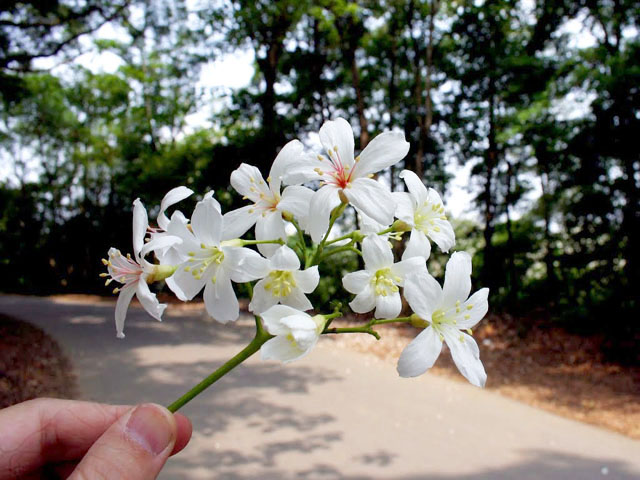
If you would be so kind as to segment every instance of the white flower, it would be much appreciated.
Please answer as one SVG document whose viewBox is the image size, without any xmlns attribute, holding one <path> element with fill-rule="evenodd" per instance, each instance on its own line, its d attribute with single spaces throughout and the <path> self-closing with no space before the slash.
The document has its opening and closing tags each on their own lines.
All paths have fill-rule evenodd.
<svg viewBox="0 0 640 480">
<path fill-rule="evenodd" d="M 240 247 L 232 239 L 229 243 L 222 241 L 223 233 L 227 226 L 223 224 L 223 219 L 218 202 L 210 196 L 206 196 L 202 201 L 198 202 L 191 219 L 190 229 L 184 224 L 176 223 L 175 232 L 183 240 L 180 246 L 181 254 L 189 259 L 180 265 L 173 276 L 167 279 L 167 284 L 182 301 L 190 300 L 204 288 L 204 300 L 207 311 L 211 316 L 222 323 L 235 320 L 239 314 L 239 304 L 231 282 L 245 282 L 259 278 L 266 274 L 266 260 L 253 250 Z"/>
<path fill-rule="evenodd" d="M 455 363 L 462 375 L 474 385 L 484 387 L 487 375 L 479 358 L 479 349 L 474 339 L 470 336 L 471 330 L 485 315 L 488 309 L 488 288 L 483 288 L 468 298 L 471 287 L 471 256 L 464 252 L 455 252 L 447 263 L 443 289 L 434 278 L 425 272 L 418 272 L 407 277 L 404 289 L 404 295 L 412 309 L 424 325 L 429 324 L 402 352 L 397 368 L 401 377 L 412 377 L 420 375 L 432 367 L 441 351 L 443 340 L 447 343 Z M 469 334 L 463 333 L 465 329 Z"/>
<path fill-rule="evenodd" d="M 275 305 L 261 315 L 268 333 L 276 336 L 261 346 L 261 356 L 263 360 L 270 359 L 279 360 L 286 363 L 300 358 L 308 354 L 316 344 L 324 328 L 326 321 L 325 317 L 321 315 L 311 316 L 303 312 L 284 305 Z"/>
<path fill-rule="evenodd" d="M 404 169 L 400 174 L 409 189 L 409 193 L 399 192 L 392 193 L 397 204 L 396 211 L 396 217 L 411 226 L 411 235 L 403 255 L 403 259 L 415 256 L 420 256 L 426 259 L 430 256 L 431 247 L 428 238 L 434 241 L 442 251 L 447 252 L 455 245 L 455 235 L 453 229 L 446 216 L 442 200 L 437 192 L 432 188 L 427 189 L 423 183 L 415 173 Z"/>
<path fill-rule="evenodd" d="M 302 229 L 306 226 L 309 203 L 314 192 L 306 187 L 296 185 L 285 188 L 281 195 L 280 189 L 283 170 L 287 164 L 294 162 L 301 157 L 303 146 L 298 140 L 293 140 L 285 145 L 281 150 L 272 165 L 269 176 L 266 183 L 257 167 L 242 163 L 231 175 L 230 181 L 235 190 L 254 203 L 225 214 L 226 223 L 233 223 L 233 231 L 230 235 L 234 237 L 240 237 L 255 224 L 256 228 L 256 240 L 286 239 L 285 224 L 282 216 L 283 212 L 291 213 L 298 221 Z M 261 244 L 257 247 L 263 255 L 272 255 L 279 246 L 270 244 Z"/>
<path fill-rule="evenodd" d="M 402 303 L 398 288 L 403 285 L 405 277 L 410 272 L 426 268 L 424 260 L 418 257 L 408 259 L 397 263 L 393 263 L 393 253 L 387 240 L 374 234 L 366 237 L 362 243 L 362 250 L 365 266 L 365 270 L 349 273 L 343 277 L 343 284 L 346 290 L 357 295 L 349 305 L 356 313 L 365 313 L 375 308 L 375 318 L 394 318 L 398 316 L 402 307 Z"/>
<path fill-rule="evenodd" d="M 268 269 L 268 274 L 256 284 L 253 290 L 253 297 L 248 309 L 258 315 L 278 303 L 284 304 L 302 311 L 311 309 L 312 305 L 305 295 L 314 291 L 319 281 L 318 267 L 314 266 L 302 271 L 300 270 L 300 262 L 294 251 L 289 246 L 284 245 L 279 247 L 273 255 L 267 259 Z"/>
<path fill-rule="evenodd" d="M 309 156 L 303 156 L 287 164 L 283 178 L 288 183 L 296 183 L 313 180 L 321 180 L 322 187 L 313 195 L 309 208 L 309 231 L 313 241 L 319 242 L 328 229 L 331 211 L 340 204 L 343 198 L 377 222 L 383 224 L 390 224 L 393 219 L 395 205 L 389 190 L 370 177 L 374 174 L 400 161 L 408 153 L 409 145 L 401 132 L 385 132 L 374 138 L 354 160 L 354 138 L 352 128 L 346 120 L 339 118 L 334 121 L 325 122 L 319 132 L 321 142 L 328 156 L 320 155 L 316 158 Z"/>
<path fill-rule="evenodd" d="M 180 210 L 175 210 L 170 219 L 165 215 L 166 209 L 194 194 L 192 190 L 182 185 L 171 190 L 166 194 L 161 202 L 160 210 L 157 217 L 157 223 L 160 231 L 151 232 L 152 241 L 167 235 L 174 236 L 179 229 L 176 229 L 176 225 L 186 225 L 189 221 Z M 178 249 L 174 245 L 154 251 L 161 265 L 176 265 L 184 261 Z"/>
<path fill-rule="evenodd" d="M 167 235 L 144 244 L 144 239 L 148 226 L 147 212 L 138 198 L 133 202 L 133 243 L 134 259 L 129 255 L 123 256 L 119 250 L 112 248 L 108 252 L 109 260 L 103 259 L 103 263 L 108 267 L 108 274 L 102 274 L 103 277 L 109 277 L 106 282 L 107 286 L 113 280 L 122 284 L 122 287 L 114 289 L 114 293 L 119 292 L 115 313 L 116 330 L 118 338 L 124 338 L 123 328 L 128 307 L 134 294 L 148 313 L 160 321 L 167 304 L 160 304 L 155 295 L 150 290 L 147 283 L 154 281 L 155 277 L 164 277 L 165 271 L 161 273 L 162 267 L 154 265 L 145 260 L 145 255 L 153 250 L 166 248 L 181 242 L 179 238 Z"/>
</svg>

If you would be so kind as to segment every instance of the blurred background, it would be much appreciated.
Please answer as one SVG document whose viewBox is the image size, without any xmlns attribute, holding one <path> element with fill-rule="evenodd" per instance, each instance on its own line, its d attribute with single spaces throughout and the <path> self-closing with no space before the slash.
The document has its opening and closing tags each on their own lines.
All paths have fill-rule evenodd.
<svg viewBox="0 0 640 480">
<path fill-rule="evenodd" d="M 640 3 L 624 0 L 435 1 L 258 0 L 246 1 L 150 0 L 20 1 L 3 1 L 0 26 L 0 291 L 27 294 L 108 293 L 98 275 L 103 270 L 100 260 L 111 245 L 130 252 L 132 200 L 140 196 L 154 218 L 161 197 L 174 186 L 186 185 L 201 195 L 212 188 L 225 209 L 242 203 L 229 186 L 229 175 L 242 161 L 259 166 L 266 174 L 281 145 L 295 137 L 312 146 L 323 122 L 341 115 L 354 126 L 357 150 L 386 129 L 403 130 L 412 147 L 404 162 L 379 176 L 396 191 L 405 188 L 397 174 L 407 167 L 444 195 L 460 238 L 458 248 L 474 253 L 475 286 L 490 286 L 492 310 L 509 317 L 520 337 L 541 322 L 584 336 L 599 336 L 598 348 L 608 362 L 639 365 L 640 205 Z M 319 294 L 328 299 L 343 296 L 337 272 L 333 283 L 325 278 Z M 435 253 L 430 268 L 438 274 L 442 259 Z"/>
</svg>

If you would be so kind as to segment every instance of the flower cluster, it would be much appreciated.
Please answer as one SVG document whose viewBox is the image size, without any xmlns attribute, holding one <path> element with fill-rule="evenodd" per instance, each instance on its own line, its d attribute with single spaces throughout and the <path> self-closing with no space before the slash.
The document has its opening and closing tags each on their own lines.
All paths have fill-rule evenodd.
<svg viewBox="0 0 640 480">
<path fill-rule="evenodd" d="M 125 314 L 134 293 L 151 316 L 159 320 L 165 308 L 149 289 L 148 284 L 162 280 L 180 300 L 189 301 L 202 291 L 207 313 L 223 324 L 237 319 L 240 313 L 235 284 L 245 284 L 250 294 L 249 310 L 255 315 L 257 333 L 246 355 L 261 349 L 262 357 L 289 362 L 308 354 L 323 333 L 365 332 L 379 337 L 374 327 L 380 323 L 406 322 L 424 329 L 403 351 L 397 366 L 400 376 L 411 377 L 424 373 L 435 363 L 445 341 L 460 372 L 473 384 L 482 387 L 487 379 L 471 329 L 485 316 L 488 308 L 486 287 L 471 295 L 471 257 L 465 252 L 454 252 L 448 261 L 443 286 L 426 269 L 433 242 L 445 253 L 455 246 L 455 236 L 440 195 L 433 189 L 427 188 L 416 174 L 405 169 L 401 174 L 408 192 L 393 192 L 375 177 L 377 173 L 404 159 L 410 148 L 400 132 L 385 132 L 373 139 L 359 155 L 355 156 L 353 131 L 347 120 L 326 121 L 318 133 L 324 152 L 309 153 L 298 139 L 287 143 L 276 157 L 266 181 L 256 167 L 242 163 L 231 175 L 230 183 L 248 204 L 225 214 L 211 192 L 205 194 L 189 217 L 176 209 L 169 218 L 165 212 L 194 193 L 184 186 L 171 190 L 162 201 L 156 227 L 149 228 L 146 210 L 139 199 L 133 203 L 133 258 L 112 248 L 104 262 L 108 267 L 107 284 L 114 280 L 124 285 L 113 290 L 120 293 L 116 308 L 116 331 L 122 338 Z M 315 291 L 320 279 L 318 264 L 345 250 L 362 256 L 364 269 L 346 273 L 342 279 L 343 288 L 355 295 L 349 305 L 354 313 L 372 313 L 372 319 L 360 327 L 330 328 L 331 321 L 345 312 L 321 313 L 323 306 L 313 305 L 307 296 Z M 349 205 L 359 217 L 361 229 L 338 235 L 334 229 Z M 396 261 L 392 242 L 404 241 L 402 259 Z M 403 318 L 401 289 L 412 313 Z M 253 227 L 255 240 L 241 239 Z M 153 251 L 158 263 L 146 260 Z M 297 231 L 289 238 L 287 231 Z"/>
</svg>

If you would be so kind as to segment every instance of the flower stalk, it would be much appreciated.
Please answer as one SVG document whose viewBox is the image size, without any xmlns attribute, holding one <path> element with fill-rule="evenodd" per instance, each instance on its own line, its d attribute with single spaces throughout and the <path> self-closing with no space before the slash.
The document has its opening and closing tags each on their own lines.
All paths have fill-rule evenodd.
<svg viewBox="0 0 640 480">
<path fill-rule="evenodd" d="M 173 414 L 229 372 L 256 353 L 262 346 L 265 343 L 273 337 L 261 327 L 258 319 L 256 317 L 256 333 L 252 341 L 246 347 L 200 382 L 171 404 L 166 407 Z"/>
</svg>

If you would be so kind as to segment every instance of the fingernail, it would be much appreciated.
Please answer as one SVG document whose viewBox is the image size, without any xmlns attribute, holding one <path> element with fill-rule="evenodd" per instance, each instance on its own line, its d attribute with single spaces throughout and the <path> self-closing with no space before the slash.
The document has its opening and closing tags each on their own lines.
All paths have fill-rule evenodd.
<svg viewBox="0 0 640 480">
<path fill-rule="evenodd" d="M 164 413 L 156 405 L 139 405 L 132 413 L 126 425 L 125 430 L 126 434 L 133 440 L 155 456 L 164 451 L 171 441 L 173 434 L 173 429 Z"/>
</svg>

